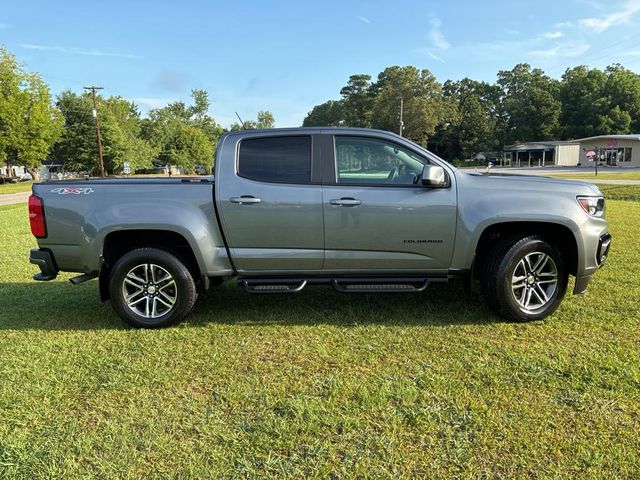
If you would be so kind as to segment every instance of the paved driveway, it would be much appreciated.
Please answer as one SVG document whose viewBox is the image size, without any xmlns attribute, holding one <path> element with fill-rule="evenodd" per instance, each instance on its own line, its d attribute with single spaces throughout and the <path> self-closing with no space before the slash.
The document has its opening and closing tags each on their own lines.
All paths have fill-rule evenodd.
<svg viewBox="0 0 640 480">
<path fill-rule="evenodd" d="M 31 192 L 20 192 L 22 193 L 6 194 L 0 194 L 0 205 L 6 205 L 27 202 L 29 196 L 30 196 Z"/>
</svg>

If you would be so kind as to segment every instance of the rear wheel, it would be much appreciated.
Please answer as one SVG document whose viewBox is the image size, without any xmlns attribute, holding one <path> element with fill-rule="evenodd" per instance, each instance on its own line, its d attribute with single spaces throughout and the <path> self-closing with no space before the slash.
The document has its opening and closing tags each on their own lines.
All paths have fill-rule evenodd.
<svg viewBox="0 0 640 480">
<path fill-rule="evenodd" d="M 489 306 L 506 319 L 514 321 L 527 321 L 543 319 L 554 312 L 562 301 L 566 290 L 568 277 L 561 252 L 540 236 L 529 236 L 522 238 L 514 237 L 505 239 L 496 246 L 485 265 L 482 281 L 482 290 Z"/>
<path fill-rule="evenodd" d="M 159 328 L 179 322 L 191 311 L 197 298 L 196 285 L 190 272 L 183 262 L 169 252 L 153 248 L 140 248 L 127 253 L 117 261 L 112 270 L 109 283 L 112 306 L 124 321 L 136 327 L 145 328 Z"/>
</svg>

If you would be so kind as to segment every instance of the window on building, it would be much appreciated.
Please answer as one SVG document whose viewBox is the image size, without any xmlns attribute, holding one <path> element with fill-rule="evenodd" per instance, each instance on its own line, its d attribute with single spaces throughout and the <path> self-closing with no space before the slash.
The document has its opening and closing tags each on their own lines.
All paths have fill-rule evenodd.
<svg viewBox="0 0 640 480">
<path fill-rule="evenodd" d="M 311 136 L 298 135 L 299 136 L 253 138 L 242 140 L 240 144 L 238 166 L 238 174 L 243 177 L 254 180 L 271 183 L 311 183 Z"/>
</svg>

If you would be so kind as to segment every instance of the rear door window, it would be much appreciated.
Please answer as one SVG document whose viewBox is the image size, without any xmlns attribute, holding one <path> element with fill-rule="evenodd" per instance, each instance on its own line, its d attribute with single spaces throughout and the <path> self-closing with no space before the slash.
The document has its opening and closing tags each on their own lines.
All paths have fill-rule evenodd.
<svg viewBox="0 0 640 480">
<path fill-rule="evenodd" d="M 311 172 L 312 168 L 311 151 L 312 147 L 311 136 L 298 135 L 293 136 L 254 138 L 245 139 L 241 141 L 239 150 L 238 169 L 239 176 L 253 180 L 271 183 L 282 183 L 303 184 L 311 182 Z"/>
</svg>

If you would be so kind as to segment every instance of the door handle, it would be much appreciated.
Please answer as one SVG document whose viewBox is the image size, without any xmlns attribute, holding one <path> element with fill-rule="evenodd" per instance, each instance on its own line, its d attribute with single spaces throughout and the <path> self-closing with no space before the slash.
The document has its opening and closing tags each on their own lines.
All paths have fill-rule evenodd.
<svg viewBox="0 0 640 480">
<path fill-rule="evenodd" d="M 356 206 L 361 205 L 362 202 L 360 200 L 349 197 L 343 197 L 345 198 L 336 199 L 332 199 L 328 202 L 332 205 L 341 206 Z"/>
<path fill-rule="evenodd" d="M 228 200 L 232 203 L 240 204 L 241 205 L 245 205 L 256 204 L 261 202 L 261 199 L 259 198 L 254 197 L 250 195 L 243 195 L 239 197 L 232 197 Z"/>
</svg>

